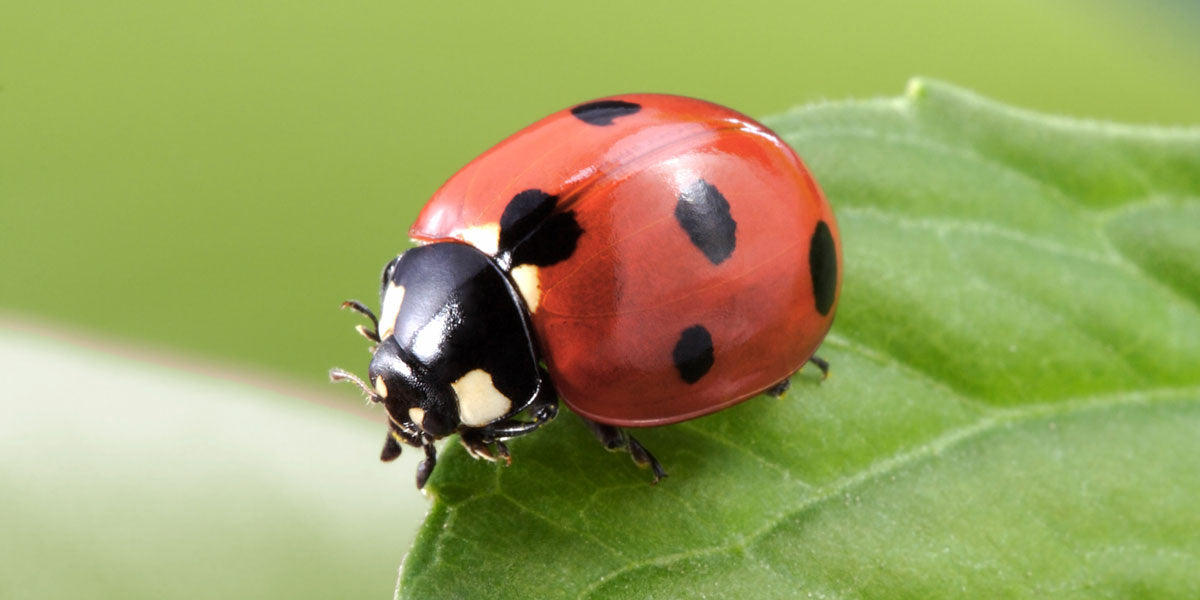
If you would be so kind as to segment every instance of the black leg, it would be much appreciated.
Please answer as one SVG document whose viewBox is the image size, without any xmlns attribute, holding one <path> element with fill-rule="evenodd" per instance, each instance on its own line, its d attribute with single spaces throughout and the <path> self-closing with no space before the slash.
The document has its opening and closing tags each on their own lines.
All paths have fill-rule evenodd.
<svg viewBox="0 0 1200 600">
<path fill-rule="evenodd" d="M 765 390 L 764 393 L 777 398 L 782 397 L 791 386 L 791 379 L 790 376 Z"/>
<path fill-rule="evenodd" d="M 486 460 L 490 462 L 504 461 L 506 466 L 511 465 L 511 455 L 503 441 L 489 436 L 484 430 L 476 429 L 460 432 L 460 442 L 473 458 Z"/>
<path fill-rule="evenodd" d="M 532 421 L 523 421 L 515 419 L 507 419 L 490 424 L 478 430 L 486 439 L 494 440 L 506 440 L 525 435 L 534 431 L 553 420 L 557 416 L 558 408 L 556 403 L 536 407 L 531 410 Z"/>
<path fill-rule="evenodd" d="M 342 309 L 351 309 L 369 318 L 373 325 L 373 329 L 367 329 L 360 325 L 356 327 L 356 331 L 368 339 L 377 343 L 381 341 L 378 332 L 378 320 L 372 311 L 359 301 L 355 300 L 347 300 L 341 306 Z"/>
<path fill-rule="evenodd" d="M 422 489 L 435 468 L 437 460 L 437 453 L 436 448 L 431 441 L 423 446 L 426 457 L 418 466 L 416 476 L 416 484 L 418 489 Z"/>
<path fill-rule="evenodd" d="M 822 379 L 828 379 L 830 371 L 830 366 L 829 362 L 814 355 L 808 361 L 817 366 L 822 371 Z"/>
<path fill-rule="evenodd" d="M 782 396 L 791 388 L 791 375 L 767 389 L 762 392 L 777 398 Z M 822 379 L 827 379 L 830 371 L 830 365 L 827 361 L 816 356 L 812 356 L 807 362 L 811 363 L 818 367 L 822 373 Z M 792 376 L 796 375 L 793 372 Z"/>
<path fill-rule="evenodd" d="M 598 423 L 582 418 L 584 422 L 604 446 L 608 450 L 616 452 L 621 451 L 627 451 L 633 460 L 639 467 L 651 469 L 654 475 L 653 484 L 668 476 L 664 469 L 654 456 L 637 440 L 625 430 L 614 426 Z"/>
</svg>

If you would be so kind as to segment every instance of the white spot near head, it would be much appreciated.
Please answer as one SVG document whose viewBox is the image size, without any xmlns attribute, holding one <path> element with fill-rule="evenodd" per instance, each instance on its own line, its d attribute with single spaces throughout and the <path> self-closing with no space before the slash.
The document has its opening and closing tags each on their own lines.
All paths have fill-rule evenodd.
<svg viewBox="0 0 1200 600">
<path fill-rule="evenodd" d="M 509 399 L 494 387 L 492 376 L 482 369 L 474 369 L 450 385 L 458 397 L 459 419 L 465 426 L 478 427 L 491 423 L 505 416 L 510 411 L 512 404 Z"/>
<path fill-rule="evenodd" d="M 517 285 L 519 291 L 524 299 L 530 314 L 535 313 L 539 305 L 541 293 L 540 287 L 538 266 L 525 264 L 516 267 L 511 270 L 511 275 Z"/>
<path fill-rule="evenodd" d="M 389 285 L 383 296 L 380 319 L 379 323 L 380 327 L 379 335 L 381 339 L 385 339 L 393 334 L 396 322 L 405 293 L 405 288 L 390 281 Z"/>
<path fill-rule="evenodd" d="M 498 252 L 500 228 L 498 223 L 476 225 L 461 231 L 460 235 L 462 239 L 473 246 L 489 255 L 494 255 Z"/>
<path fill-rule="evenodd" d="M 382 398 L 387 398 L 388 394 L 388 390 L 382 376 L 376 376 L 374 382 L 374 386 L 376 393 Z"/>
<path fill-rule="evenodd" d="M 419 427 L 423 427 L 423 420 L 425 415 L 425 411 L 418 407 L 413 407 L 408 410 L 411 421 Z"/>
</svg>

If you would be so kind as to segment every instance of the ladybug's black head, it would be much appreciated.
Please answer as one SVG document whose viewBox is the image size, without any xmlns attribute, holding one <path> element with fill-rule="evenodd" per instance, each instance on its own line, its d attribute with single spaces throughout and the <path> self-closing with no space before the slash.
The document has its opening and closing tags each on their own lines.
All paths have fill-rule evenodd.
<svg viewBox="0 0 1200 600">
<path fill-rule="evenodd" d="M 435 378 L 429 376 L 424 366 L 401 347 L 394 336 L 389 336 L 382 341 L 376 349 L 368 371 L 376 398 L 386 406 L 391 421 L 402 425 L 412 425 L 435 439 L 454 433 L 459 423 L 458 411 L 453 392 L 449 387 L 438 385 Z"/>
</svg>

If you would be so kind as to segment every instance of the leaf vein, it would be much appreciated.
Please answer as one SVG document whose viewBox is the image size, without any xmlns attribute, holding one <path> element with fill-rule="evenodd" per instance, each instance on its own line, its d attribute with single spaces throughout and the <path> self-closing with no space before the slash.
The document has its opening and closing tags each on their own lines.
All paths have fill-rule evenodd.
<svg viewBox="0 0 1200 600">
<path fill-rule="evenodd" d="M 687 559 L 730 552 L 737 549 L 745 549 L 752 543 L 784 524 L 787 520 L 864 484 L 941 454 L 954 447 L 1004 426 L 1054 415 L 1063 415 L 1122 406 L 1144 405 L 1154 402 L 1175 402 L 1200 398 L 1200 386 L 1155 389 L 1121 393 L 1105 396 L 1086 396 L 1057 402 L 1027 405 L 1018 408 L 997 410 L 973 422 L 950 430 L 935 438 L 902 453 L 880 460 L 863 470 L 834 481 L 814 495 L 800 501 L 757 529 L 731 543 L 721 544 L 635 561 L 602 575 L 583 589 L 577 598 L 587 598 L 604 583 L 627 573 L 649 566 L 664 567 Z"/>
</svg>

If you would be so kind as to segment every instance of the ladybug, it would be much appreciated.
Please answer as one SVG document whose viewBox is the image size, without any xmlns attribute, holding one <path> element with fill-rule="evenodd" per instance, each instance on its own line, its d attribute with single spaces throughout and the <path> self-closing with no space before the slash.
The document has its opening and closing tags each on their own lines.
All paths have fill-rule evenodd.
<svg viewBox="0 0 1200 600">
<path fill-rule="evenodd" d="M 765 126 L 728 108 L 686 97 L 644 94 L 599 99 L 555 113 L 512 135 L 465 166 L 432 195 L 409 232 L 416 245 L 388 262 L 382 273 L 380 316 L 353 299 L 343 305 L 367 316 L 374 327 L 357 329 L 375 344 L 366 382 L 338 368 L 330 378 L 355 382 L 371 400 L 385 405 L 390 427 L 381 458 L 388 462 L 400 455 L 402 444 L 424 449 L 425 458 L 418 467 L 417 486 L 422 488 L 436 464 L 435 440 L 457 433 L 472 457 L 512 462 L 505 441 L 534 431 L 556 417 L 560 397 L 609 449 L 628 452 L 638 465 L 652 469 L 655 483 L 667 472 L 627 429 L 671 424 L 715 412 L 763 392 L 781 394 L 794 373 L 811 361 L 827 374 L 828 364 L 813 355 L 832 324 L 840 287 L 841 260 L 838 229 L 829 204 L 796 153 Z"/>
</svg>

